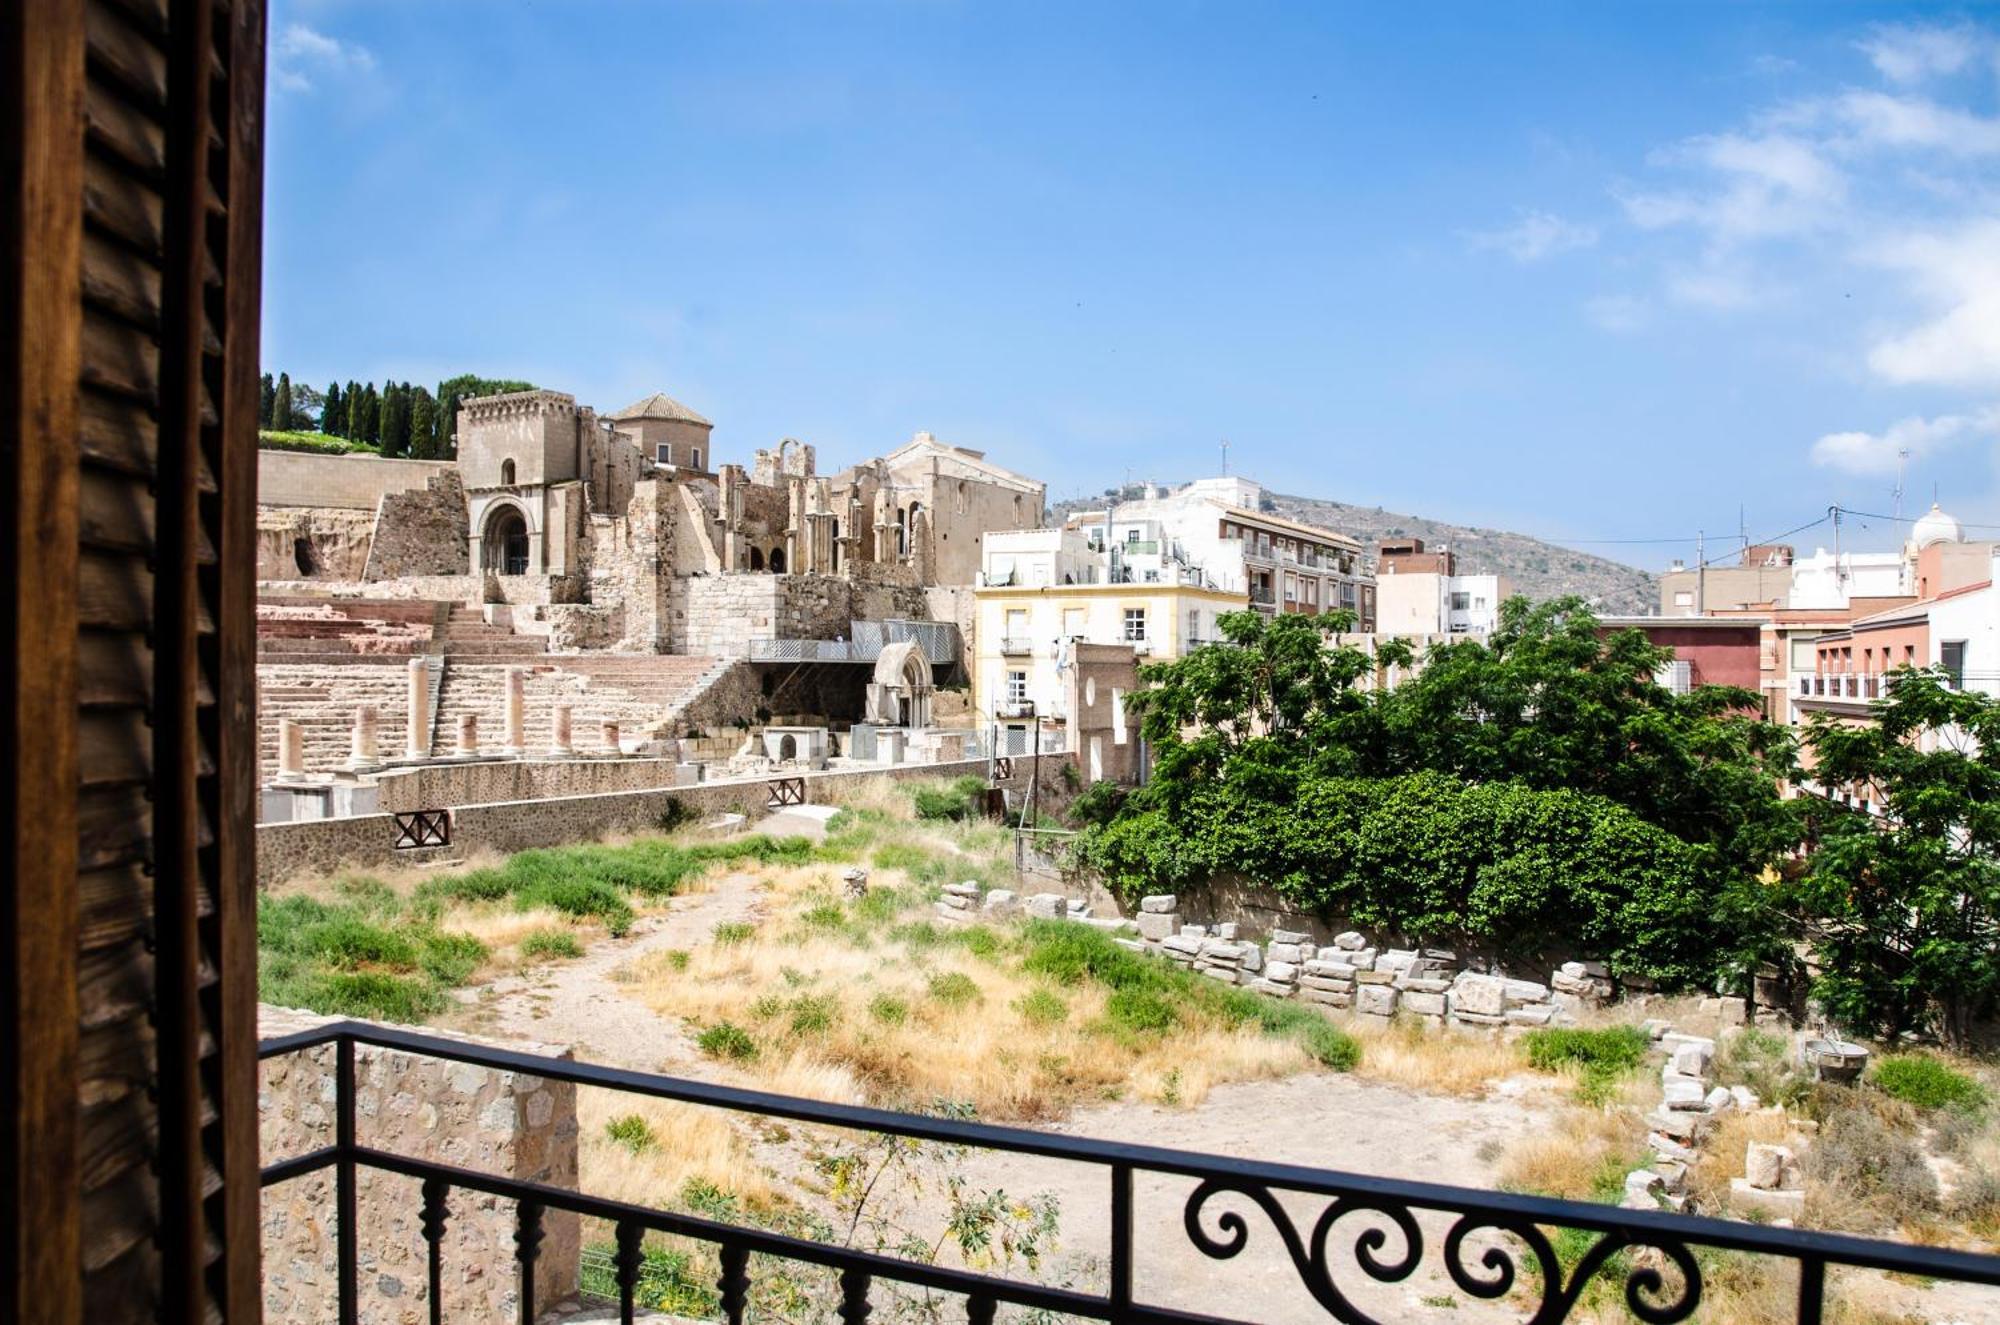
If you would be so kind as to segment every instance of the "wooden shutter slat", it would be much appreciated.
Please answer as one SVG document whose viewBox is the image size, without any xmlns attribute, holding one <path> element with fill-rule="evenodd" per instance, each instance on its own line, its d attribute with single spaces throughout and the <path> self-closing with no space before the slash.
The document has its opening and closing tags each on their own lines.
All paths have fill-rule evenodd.
<svg viewBox="0 0 2000 1325">
<path fill-rule="evenodd" d="M 164 170 L 165 160 L 164 130 L 158 119 L 111 93 L 99 83 L 86 86 L 85 99 L 86 124 L 91 148 L 116 158 L 126 168 L 144 179 L 156 181 Z"/>
<path fill-rule="evenodd" d="M 147 333 L 112 319 L 86 305 L 82 330 L 85 357 L 84 380 L 92 385 L 142 403 L 152 403 L 157 397 L 160 354 L 157 341 Z"/>
<path fill-rule="evenodd" d="M 147 481 L 91 468 L 85 468 L 80 476 L 80 536 L 85 546 L 106 551 L 121 552 L 141 556 L 151 555 L 154 545 L 155 508 Z"/>
<path fill-rule="evenodd" d="M 109 235 L 147 257 L 157 261 L 164 249 L 162 203 L 159 193 L 114 167 L 106 158 L 95 152 L 85 154 L 84 217 L 87 227 Z"/>
<path fill-rule="evenodd" d="M 147 109 L 165 108 L 168 93 L 167 58 L 157 39 L 139 30 L 129 15 L 100 0 L 86 7 L 86 50 L 93 74 L 102 74 L 108 83 Z"/>
<path fill-rule="evenodd" d="M 160 312 L 160 273 L 157 265 L 126 247 L 114 243 L 94 231 L 85 237 L 82 279 L 84 297 L 91 305 L 136 327 L 157 334 Z"/>
<path fill-rule="evenodd" d="M 151 652 L 141 638 L 125 633 L 90 632 L 81 636 L 79 656 L 79 702 L 86 707 L 123 706 L 145 707 L 150 701 Z"/>
<path fill-rule="evenodd" d="M 80 618 L 83 627 L 142 632 L 150 628 L 152 617 L 152 575 L 143 564 L 129 557 L 84 550 L 80 558 L 78 589 Z"/>
<path fill-rule="evenodd" d="M 81 393 L 79 419 L 82 457 L 86 462 L 149 478 L 156 474 L 157 426 L 146 408 L 128 400 L 86 389 Z"/>
<path fill-rule="evenodd" d="M 151 733 L 141 712 L 129 709 L 83 711 L 79 720 L 79 747 L 82 784 L 87 787 L 145 783 L 152 775 Z"/>
</svg>

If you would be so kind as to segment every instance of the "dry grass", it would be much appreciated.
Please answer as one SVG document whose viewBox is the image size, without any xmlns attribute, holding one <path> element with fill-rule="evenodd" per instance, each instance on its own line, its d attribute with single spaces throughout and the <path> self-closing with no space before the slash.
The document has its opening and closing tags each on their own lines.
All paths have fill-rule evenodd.
<svg viewBox="0 0 2000 1325">
<path fill-rule="evenodd" d="M 1639 1147 L 1644 1125 L 1626 1109 L 1573 1108 L 1565 1111 L 1535 1135 L 1514 1145 L 1505 1155 L 1499 1169 L 1500 1185 L 1505 1189 L 1579 1200 L 1602 1200 L 1622 1186 L 1624 1175 L 1644 1157 Z"/>
<path fill-rule="evenodd" d="M 722 1111 L 670 1101 L 652 1100 L 599 1089 L 579 1089 L 576 1107 L 580 1132 L 579 1159 L 581 1189 L 596 1196 L 658 1207 L 671 1206 L 691 1181 L 707 1184 L 754 1207 L 766 1208 L 778 1199 L 766 1172 L 755 1163 L 750 1144 L 743 1132 Z M 643 1121 L 651 1140 L 637 1146 L 612 1139 L 608 1129 L 612 1121 L 636 1116 Z"/>
<path fill-rule="evenodd" d="M 1753 1143 L 1791 1145 L 1797 1150 L 1799 1146 L 1791 1119 L 1783 1111 L 1759 1110 L 1748 1112 L 1733 1111 L 1722 1115 L 1699 1151 L 1699 1158 L 1689 1175 L 1689 1189 L 1699 1208 L 1705 1211 L 1721 1211 L 1727 1209 L 1732 1180 L 1745 1176 L 1746 1147 Z"/>
<path fill-rule="evenodd" d="M 1412 1089 L 1474 1098 L 1485 1094 L 1498 1082 L 1528 1070 L 1517 1043 L 1495 1036 L 1426 1027 L 1408 1019 L 1384 1027 L 1360 1026 L 1356 1017 L 1344 1026 L 1362 1044 L 1363 1052 L 1354 1073 L 1357 1077 Z"/>
</svg>

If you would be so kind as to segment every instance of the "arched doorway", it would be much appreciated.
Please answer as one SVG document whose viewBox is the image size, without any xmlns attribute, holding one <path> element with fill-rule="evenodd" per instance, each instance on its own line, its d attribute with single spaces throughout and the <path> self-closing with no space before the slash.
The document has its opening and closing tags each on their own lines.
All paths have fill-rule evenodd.
<svg viewBox="0 0 2000 1325">
<path fill-rule="evenodd" d="M 771 574 L 784 574 L 786 569 L 785 556 L 782 548 L 774 547 L 769 554 L 768 563 Z"/>
<path fill-rule="evenodd" d="M 310 576 L 316 572 L 317 566 L 311 542 L 308 538 L 300 537 L 294 540 L 294 557 L 297 568 L 301 575 Z"/>
<path fill-rule="evenodd" d="M 753 546 L 749 552 L 749 570 L 754 571 L 762 571 L 764 567 L 764 558 L 762 550 Z"/>
<path fill-rule="evenodd" d="M 798 756 L 796 739 L 793 735 L 787 734 L 781 737 L 778 747 L 778 758 L 780 762 L 790 762 L 796 760 Z"/>
<path fill-rule="evenodd" d="M 529 535 L 526 520 L 519 508 L 511 505 L 501 505 L 488 518 L 482 540 L 482 569 L 505 575 L 525 575 L 529 569 Z"/>
</svg>

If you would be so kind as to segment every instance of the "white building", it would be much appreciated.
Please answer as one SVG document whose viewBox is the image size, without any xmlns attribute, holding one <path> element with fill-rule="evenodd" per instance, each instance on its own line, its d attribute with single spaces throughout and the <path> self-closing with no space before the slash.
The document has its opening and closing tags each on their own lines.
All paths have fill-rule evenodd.
<svg viewBox="0 0 2000 1325">
<path fill-rule="evenodd" d="M 1260 511 L 1265 495 L 1260 485 L 1237 476 L 1198 480 L 1170 492 L 1152 488 L 1146 497 L 1072 515 L 1069 523 L 1107 556 L 1107 576 L 1115 582 L 1149 584 L 1195 584 L 1245 595 L 1260 611 L 1317 613 L 1342 608 L 1356 612 L 1358 629 L 1371 629 L 1375 614 L 1374 585 L 1363 564 L 1360 542 L 1348 536 Z"/>
<path fill-rule="evenodd" d="M 1988 580 L 1948 591 L 1929 603 L 1929 663 L 1944 667 L 1964 689 L 2000 696 L 2000 545 L 1992 549 Z"/>
</svg>

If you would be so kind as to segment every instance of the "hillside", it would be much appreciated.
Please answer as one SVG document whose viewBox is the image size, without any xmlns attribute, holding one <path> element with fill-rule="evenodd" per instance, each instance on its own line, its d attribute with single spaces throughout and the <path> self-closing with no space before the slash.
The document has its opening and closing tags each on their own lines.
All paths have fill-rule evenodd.
<svg viewBox="0 0 2000 1325">
<path fill-rule="evenodd" d="M 1498 573 L 1512 581 L 1517 591 L 1538 600 L 1576 593 L 1590 600 L 1600 613 L 1644 613 L 1658 609 L 1657 578 L 1651 573 L 1609 559 L 1555 545 L 1524 534 L 1452 524 L 1422 517 L 1310 497 L 1267 493 L 1269 510 L 1285 517 L 1347 534 L 1361 541 L 1371 557 L 1379 539 L 1415 536 L 1432 546 L 1449 545 L 1457 552 L 1459 571 L 1464 574 Z M 1063 502 L 1054 507 L 1057 520 L 1072 510 L 1101 506 L 1103 498 Z"/>
</svg>

